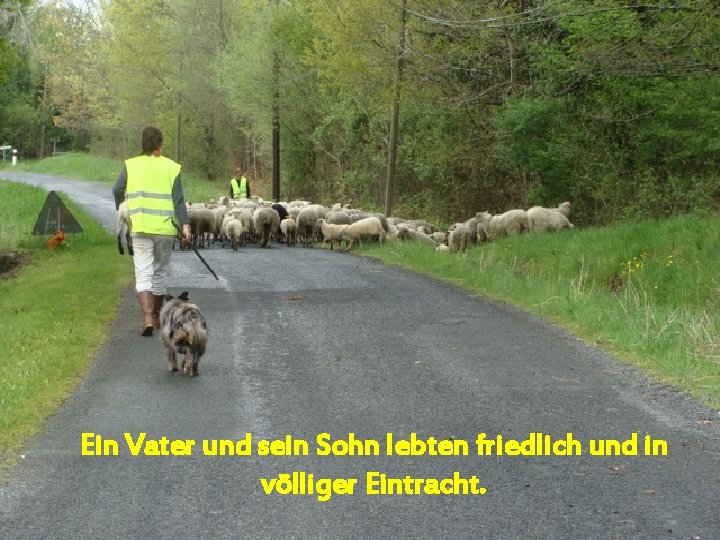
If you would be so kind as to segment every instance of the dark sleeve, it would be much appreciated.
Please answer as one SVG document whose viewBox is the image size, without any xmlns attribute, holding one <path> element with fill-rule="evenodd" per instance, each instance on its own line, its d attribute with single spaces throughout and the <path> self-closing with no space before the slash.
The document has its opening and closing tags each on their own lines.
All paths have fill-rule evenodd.
<svg viewBox="0 0 720 540">
<path fill-rule="evenodd" d="M 246 198 L 248 198 L 248 200 L 251 196 L 250 188 L 250 184 L 249 181 L 246 180 Z"/>
<path fill-rule="evenodd" d="M 116 210 L 117 210 L 120 204 L 125 200 L 125 196 L 127 184 L 127 170 L 125 165 L 123 168 L 113 188 L 113 194 L 114 194 Z"/>
<path fill-rule="evenodd" d="M 189 224 L 189 218 L 184 198 L 184 194 L 180 174 L 178 174 L 173 184 L 172 194 L 175 214 L 180 223 L 180 225 Z"/>
<path fill-rule="evenodd" d="M 230 183 L 229 192 L 229 198 L 233 199 L 233 194 L 232 183 Z"/>
</svg>

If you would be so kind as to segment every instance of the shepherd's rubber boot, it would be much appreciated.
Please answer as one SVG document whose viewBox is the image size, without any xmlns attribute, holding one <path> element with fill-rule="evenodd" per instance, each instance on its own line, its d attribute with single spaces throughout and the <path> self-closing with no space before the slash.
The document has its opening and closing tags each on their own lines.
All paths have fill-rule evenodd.
<svg viewBox="0 0 720 540">
<path fill-rule="evenodd" d="M 143 291 L 138 294 L 139 303 L 142 315 L 142 327 L 141 336 L 152 336 L 154 326 L 153 321 L 154 299 L 151 291 Z"/>
<path fill-rule="evenodd" d="M 164 295 L 157 295 L 153 294 L 154 307 L 153 308 L 153 325 L 156 329 L 160 327 L 160 320 L 159 318 L 160 312 L 164 303 Z"/>
</svg>

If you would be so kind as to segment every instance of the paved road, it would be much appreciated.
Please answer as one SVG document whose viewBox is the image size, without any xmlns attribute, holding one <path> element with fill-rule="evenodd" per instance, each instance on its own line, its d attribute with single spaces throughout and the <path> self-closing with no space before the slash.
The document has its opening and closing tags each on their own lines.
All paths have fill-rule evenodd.
<svg viewBox="0 0 720 540">
<path fill-rule="evenodd" d="M 0 537 L 5 538 L 351 538 L 697 538 L 720 539 L 720 433 L 717 414 L 665 387 L 648 381 L 630 369 L 534 317 L 468 294 L 459 288 L 351 255 L 273 245 L 270 249 L 204 250 L 204 256 L 224 280 L 215 282 L 191 252 L 173 254 L 170 283 L 172 291 L 187 290 L 208 318 L 212 336 L 197 379 L 166 372 L 159 338 L 138 337 L 139 316 L 132 290 L 127 291 L 105 346 L 80 388 L 48 422 L 44 433 L 30 443 L 7 484 L 0 486 Z M 485 495 L 366 495 L 366 473 L 371 470 L 395 478 L 452 478 L 455 471 L 467 479 L 476 474 Z M 523 441 L 532 432 L 542 432 L 557 440 L 570 434 L 583 445 L 581 456 L 476 456 L 477 433 Z M 325 503 L 315 495 L 265 495 L 259 479 L 302 470 L 320 478 L 358 478 L 354 495 L 335 494 Z M 386 433 L 407 440 L 414 431 L 422 438 L 468 442 L 469 456 L 386 456 Z M 588 455 L 590 439 L 626 439 L 638 432 L 642 454 L 645 435 L 668 442 L 668 457 Z M 198 441 L 191 456 L 132 456 L 124 439 L 124 433 Z M 359 439 L 379 441 L 381 456 L 317 456 L 315 437 L 324 432 L 345 440 L 352 431 Z M 259 440 L 284 439 L 286 435 L 308 441 L 308 456 L 258 456 Z M 252 433 L 252 456 L 205 456 L 199 447 L 201 440 L 241 440 Z M 85 202 L 104 200 L 103 218 L 109 206 L 110 190 L 64 181 L 37 180 Z M 82 433 L 93 433 L 118 442 L 119 456 L 81 456 Z"/>
</svg>

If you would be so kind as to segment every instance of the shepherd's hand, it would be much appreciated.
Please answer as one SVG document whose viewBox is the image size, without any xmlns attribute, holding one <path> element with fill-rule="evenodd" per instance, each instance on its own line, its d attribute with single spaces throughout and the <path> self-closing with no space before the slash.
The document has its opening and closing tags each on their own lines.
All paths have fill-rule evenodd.
<svg viewBox="0 0 720 540">
<path fill-rule="evenodd" d="M 190 226 L 189 224 L 183 224 L 182 229 L 182 234 L 181 243 L 184 247 L 188 247 L 190 244 L 191 235 Z"/>
</svg>

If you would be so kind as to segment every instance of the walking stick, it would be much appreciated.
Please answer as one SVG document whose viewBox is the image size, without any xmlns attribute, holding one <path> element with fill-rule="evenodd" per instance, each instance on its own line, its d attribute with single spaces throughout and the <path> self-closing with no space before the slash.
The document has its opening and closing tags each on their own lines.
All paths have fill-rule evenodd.
<svg viewBox="0 0 720 540">
<path fill-rule="evenodd" d="M 194 246 L 190 243 L 189 245 L 201 261 L 206 267 L 214 277 L 216 280 L 221 281 L 217 275 L 211 268 L 206 261 L 200 254 Z M 170 217 L 164 221 L 170 221 L 175 228 L 179 233 L 182 238 L 182 230 L 178 224 Z"/>
</svg>

